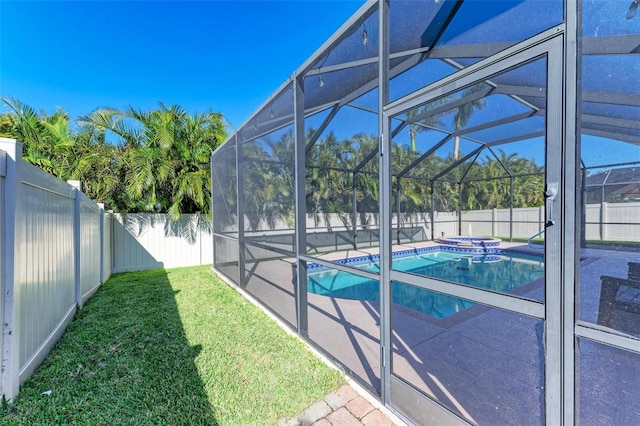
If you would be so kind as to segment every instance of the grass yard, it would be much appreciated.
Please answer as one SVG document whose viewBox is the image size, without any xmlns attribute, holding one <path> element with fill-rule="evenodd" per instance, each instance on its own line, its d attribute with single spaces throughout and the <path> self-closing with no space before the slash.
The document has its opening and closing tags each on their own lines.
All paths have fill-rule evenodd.
<svg viewBox="0 0 640 426">
<path fill-rule="evenodd" d="M 326 366 L 309 352 L 303 343 L 288 335 L 258 309 L 208 271 L 208 266 L 118 274 L 112 277 L 76 316 L 64 335 L 38 370 L 21 388 L 20 395 L 12 405 L 2 404 L 2 423 L 19 425 L 50 424 L 116 425 L 121 424 L 170 424 L 275 425 L 281 417 L 290 418 L 344 383 L 341 374 Z"/>
</svg>

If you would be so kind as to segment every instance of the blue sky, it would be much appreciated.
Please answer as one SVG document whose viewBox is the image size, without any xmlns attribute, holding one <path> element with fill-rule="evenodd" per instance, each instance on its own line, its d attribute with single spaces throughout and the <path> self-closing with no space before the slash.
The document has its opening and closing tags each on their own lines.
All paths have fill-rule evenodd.
<svg viewBox="0 0 640 426">
<path fill-rule="evenodd" d="M 160 100 L 169 105 L 178 104 L 191 113 L 211 110 L 223 113 L 234 127 L 238 127 L 310 56 L 365 2 L 356 0 L 224 1 L 46 1 L 42 2 L 0 0 L 0 96 L 15 98 L 38 110 L 53 112 L 57 106 L 64 109 L 74 118 L 100 107 L 154 109 Z M 0 112 L 8 112 L 3 105 Z"/>
</svg>

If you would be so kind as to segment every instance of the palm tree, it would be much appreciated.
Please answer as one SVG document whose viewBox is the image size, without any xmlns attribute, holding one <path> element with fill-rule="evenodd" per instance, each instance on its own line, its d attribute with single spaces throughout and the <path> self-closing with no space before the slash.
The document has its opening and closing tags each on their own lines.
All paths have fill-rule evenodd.
<svg viewBox="0 0 640 426">
<path fill-rule="evenodd" d="M 58 108 L 51 116 L 43 112 L 39 114 L 32 108 L 14 99 L 2 98 L 3 102 L 11 108 L 13 116 L 13 125 L 10 131 L 12 136 L 23 142 L 23 159 L 52 174 L 64 180 L 75 179 L 81 179 L 85 171 L 89 166 L 93 155 L 90 149 L 83 149 L 82 142 L 91 143 L 90 138 L 83 138 L 86 129 L 75 130 L 71 126 L 68 114 L 63 110 Z"/>
<path fill-rule="evenodd" d="M 212 112 L 190 115 L 176 105 L 168 107 L 161 102 L 159 109 L 146 112 L 130 108 L 123 112 L 111 110 L 98 110 L 83 118 L 83 122 L 112 133 L 118 137 L 121 146 L 126 152 L 124 159 L 126 166 L 125 181 L 127 195 L 134 200 L 141 200 L 145 210 L 161 212 L 167 212 L 172 220 L 177 220 L 181 213 L 193 213 L 199 211 L 208 214 L 210 210 L 210 195 L 208 189 L 211 185 L 211 178 L 209 168 L 209 155 L 226 137 L 226 130 L 222 114 Z"/>
<path fill-rule="evenodd" d="M 248 220 L 250 229 L 254 231 L 259 230 L 262 222 L 272 229 L 276 227 L 278 220 L 283 219 L 292 224 L 294 209 L 294 182 L 293 131 L 285 132 L 275 143 L 268 137 L 243 145 L 243 178 L 244 190 L 242 195 L 244 202 L 244 213 Z"/>
<path fill-rule="evenodd" d="M 15 127 L 15 124 L 13 119 L 13 115 L 10 113 L 0 114 L 0 137 L 6 137 L 11 138 Z"/>
<path fill-rule="evenodd" d="M 455 115 L 453 120 L 454 132 L 457 132 L 466 126 L 473 113 L 484 108 L 486 104 L 484 98 L 473 100 L 455 108 Z M 485 89 L 485 86 L 482 82 L 466 89 L 462 93 L 462 98 L 475 94 Z M 459 154 L 460 138 L 457 134 L 454 139 L 453 159 L 457 161 Z"/>
<path fill-rule="evenodd" d="M 415 139 L 418 133 L 427 130 L 431 127 L 443 124 L 441 120 L 443 113 L 440 114 L 430 115 L 409 124 L 409 131 L 411 152 L 416 152 L 416 141 Z M 411 109 L 406 112 L 406 119 L 410 120 L 417 116 L 423 115 L 436 108 L 447 103 L 449 101 L 449 97 L 445 96 L 434 100 L 422 106 Z"/>
</svg>

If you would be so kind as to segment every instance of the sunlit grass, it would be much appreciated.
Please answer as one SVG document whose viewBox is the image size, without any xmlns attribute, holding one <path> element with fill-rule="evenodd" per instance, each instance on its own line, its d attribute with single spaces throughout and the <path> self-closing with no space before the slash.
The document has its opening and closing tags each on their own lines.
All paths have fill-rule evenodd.
<svg viewBox="0 0 640 426">
<path fill-rule="evenodd" d="M 45 362 L 23 386 L 14 404 L 3 407 L 3 424 L 188 424 L 259 425 L 276 424 L 281 417 L 289 418 L 339 386 L 343 380 L 338 372 L 329 368 L 311 354 L 303 344 L 283 331 L 263 313 L 210 273 L 206 267 L 119 274 L 111 278 L 78 314 Z M 51 391 L 49 397 L 41 393 Z"/>
</svg>

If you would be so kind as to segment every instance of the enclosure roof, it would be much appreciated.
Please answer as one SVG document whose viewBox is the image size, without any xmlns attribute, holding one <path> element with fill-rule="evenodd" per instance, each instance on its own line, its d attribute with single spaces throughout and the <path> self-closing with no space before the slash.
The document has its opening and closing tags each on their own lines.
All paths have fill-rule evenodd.
<svg viewBox="0 0 640 426">
<path fill-rule="evenodd" d="M 563 2 L 556 0 L 492 1 L 455 1 L 447 0 L 418 2 L 397 0 L 390 3 L 390 80 L 426 63 L 435 74 L 439 66 L 451 73 L 492 55 L 518 42 L 550 28 L 562 29 Z M 294 110 L 293 104 L 294 82 L 302 83 L 304 90 L 304 112 L 307 117 L 322 111 L 330 111 L 334 114 L 348 104 L 377 114 L 379 108 L 375 103 L 371 107 L 353 102 L 378 88 L 378 1 L 368 1 L 311 57 L 246 121 L 231 139 L 246 142 L 293 124 Z M 626 7 L 620 2 L 610 2 L 611 7 L 590 10 L 598 5 L 584 4 L 581 89 L 579 95 L 583 134 L 640 145 L 640 95 L 638 91 L 638 71 L 640 67 L 640 36 L 625 17 Z M 521 114 L 539 114 L 546 109 L 546 98 L 540 84 L 530 73 L 514 73 L 508 78 L 491 80 L 491 91 L 509 98 Z M 479 143 L 487 145 L 509 143 L 536 134 L 523 128 L 528 121 L 514 119 L 513 134 L 497 136 L 486 129 Z"/>
</svg>

